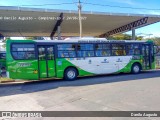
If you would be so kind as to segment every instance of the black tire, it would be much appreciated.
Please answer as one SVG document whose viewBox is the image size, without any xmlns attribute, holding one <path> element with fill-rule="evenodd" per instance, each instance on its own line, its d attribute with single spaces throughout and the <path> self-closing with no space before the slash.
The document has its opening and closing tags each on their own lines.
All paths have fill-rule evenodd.
<svg viewBox="0 0 160 120">
<path fill-rule="evenodd" d="M 76 79 L 78 75 L 77 70 L 74 68 L 68 68 L 65 70 L 64 77 L 65 80 L 70 80 L 71 81 Z"/>
<path fill-rule="evenodd" d="M 131 73 L 136 74 L 140 73 L 141 71 L 141 66 L 138 64 L 136 63 L 132 65 Z"/>
</svg>

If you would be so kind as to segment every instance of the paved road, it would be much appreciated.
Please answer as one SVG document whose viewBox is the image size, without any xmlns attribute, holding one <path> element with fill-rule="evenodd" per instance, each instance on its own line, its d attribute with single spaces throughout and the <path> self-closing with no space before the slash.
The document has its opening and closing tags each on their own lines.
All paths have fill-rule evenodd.
<svg viewBox="0 0 160 120">
<path fill-rule="evenodd" d="M 145 110 L 154 111 L 160 111 L 160 71 L 147 71 L 137 75 L 127 74 L 113 75 L 90 77 L 80 78 L 75 81 L 65 81 L 61 80 L 55 81 L 50 81 L 33 83 L 29 83 L 21 85 L 5 86 L 0 86 L 0 111 L 16 110 L 23 111 L 83 111 L 141 111 Z M 136 118 L 136 120 L 151 120 L 151 118 Z M 107 118 L 110 120 L 119 120 L 118 118 Z M 128 118 L 124 118 L 120 120 L 129 120 Z M 85 118 L 77 118 L 81 120 Z M 135 118 L 131 118 L 129 119 L 135 120 Z M 54 118 L 58 120 L 61 118 Z M 155 118 L 154 120 L 159 120 Z M 99 120 L 99 118 L 95 118 Z"/>
</svg>

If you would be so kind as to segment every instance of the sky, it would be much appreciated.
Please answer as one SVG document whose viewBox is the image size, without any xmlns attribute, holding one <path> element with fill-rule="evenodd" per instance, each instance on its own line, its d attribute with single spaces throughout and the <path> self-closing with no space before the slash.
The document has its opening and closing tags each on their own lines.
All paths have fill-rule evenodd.
<svg viewBox="0 0 160 120">
<path fill-rule="evenodd" d="M 149 14 L 160 15 L 160 0 L 81 0 L 83 6 L 82 7 L 82 11 L 86 11 L 103 12 L 121 13 L 125 13 L 144 14 Z M 77 10 L 77 4 L 78 0 L 0 0 L 0 6 L 17 6 L 24 7 L 39 8 L 52 9 L 71 10 Z M 146 37 L 152 37 L 157 36 L 155 37 L 160 37 L 160 22 L 138 29 L 136 29 L 136 34 L 138 35 L 142 35 Z M 92 5 L 86 3 L 98 4 L 102 5 L 100 6 Z M 74 1 L 74 4 L 65 4 L 66 3 L 73 3 Z M 145 9 L 138 9 L 139 8 L 147 8 Z M 126 32 L 130 34 L 132 32 Z M 55 5 L 55 4 L 59 4 L 60 5 Z M 102 6 L 103 5 L 107 5 L 106 6 Z M 137 8 L 137 9 L 133 9 L 133 8 Z M 65 3 L 64 4 L 60 4 L 63 3 Z M 126 7 L 128 8 L 123 8 Z M 51 5 L 48 5 L 49 4 Z"/>
</svg>

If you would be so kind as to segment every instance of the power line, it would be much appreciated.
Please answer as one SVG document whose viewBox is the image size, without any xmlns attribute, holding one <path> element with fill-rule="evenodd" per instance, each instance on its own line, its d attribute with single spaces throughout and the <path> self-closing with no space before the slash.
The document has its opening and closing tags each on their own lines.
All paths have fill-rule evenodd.
<svg viewBox="0 0 160 120">
<path fill-rule="evenodd" d="M 117 8 L 126 9 L 130 9 L 145 10 L 158 10 L 159 12 L 160 9 L 157 8 L 153 9 L 148 8 L 134 7 L 130 7 L 118 6 L 114 6 L 106 4 L 102 4 L 92 3 L 86 2 L 87 0 L 85 2 L 81 2 L 81 4 L 85 5 L 83 4 L 95 6 L 108 7 Z M 30 5 L 18 5 L 21 6 L 55 6 L 53 5 L 57 6 L 64 5 L 68 5 L 77 4 L 78 6 L 78 2 L 73 2 L 75 1 L 71 2 L 63 3 L 49 4 L 42 4 L 36 5 L 38 4 L 34 5 L 36 4 Z"/>
<path fill-rule="evenodd" d="M 69 3 L 63 3 L 51 4 L 42 4 L 36 5 L 38 4 L 34 5 L 19 5 L 22 6 L 47 6 L 58 5 L 56 6 L 61 5 L 65 5 L 74 4 L 78 2 L 71 2 Z"/>
<path fill-rule="evenodd" d="M 118 8 L 129 9 L 137 9 L 150 10 L 160 10 L 160 9 L 154 9 L 146 8 L 132 7 L 127 7 L 119 6 L 115 6 L 104 4 L 98 4 L 90 3 L 86 2 L 85 4 L 96 6 L 107 7 L 105 6 L 110 7 Z"/>
<path fill-rule="evenodd" d="M 88 1 L 86 0 L 83 2 L 81 2 L 82 6 L 84 6 L 84 4 Z M 83 3 L 83 4 L 82 5 L 82 3 Z"/>
</svg>

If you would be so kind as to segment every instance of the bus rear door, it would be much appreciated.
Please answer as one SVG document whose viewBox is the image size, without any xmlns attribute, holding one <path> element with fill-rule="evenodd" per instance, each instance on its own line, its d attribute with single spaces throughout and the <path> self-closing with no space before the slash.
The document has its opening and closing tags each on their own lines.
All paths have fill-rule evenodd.
<svg viewBox="0 0 160 120">
<path fill-rule="evenodd" d="M 152 63 L 151 59 L 152 61 L 151 56 L 151 52 L 152 52 L 151 48 L 151 44 L 144 44 L 142 45 L 142 49 L 143 63 L 143 69 L 151 69 L 151 61 Z"/>
</svg>

